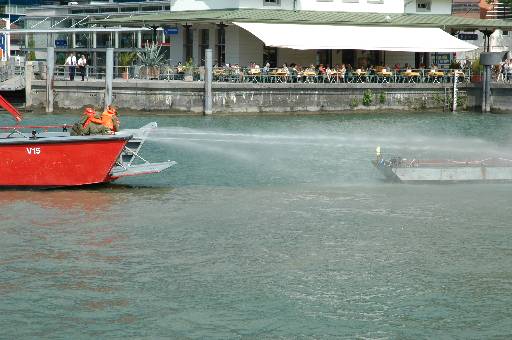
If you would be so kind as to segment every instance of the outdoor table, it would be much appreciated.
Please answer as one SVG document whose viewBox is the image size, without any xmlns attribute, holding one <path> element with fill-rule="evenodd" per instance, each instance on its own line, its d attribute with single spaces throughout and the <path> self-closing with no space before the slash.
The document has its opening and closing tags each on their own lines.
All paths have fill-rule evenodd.
<svg viewBox="0 0 512 340">
<path fill-rule="evenodd" d="M 450 78 L 456 76 L 460 81 L 464 81 L 465 79 L 465 75 L 463 71 L 456 70 L 454 71 L 449 73 L 448 75 Z"/>
<path fill-rule="evenodd" d="M 257 83 L 259 82 L 261 74 L 261 70 L 259 69 L 250 69 L 248 72 L 248 79 L 251 83 L 251 81 Z"/>
<path fill-rule="evenodd" d="M 432 78 L 432 82 L 435 83 L 440 83 L 439 78 L 440 78 L 444 77 L 445 73 L 441 71 L 432 71 L 428 73 L 428 77 L 429 79 Z"/>
<path fill-rule="evenodd" d="M 360 72 L 356 72 L 352 73 L 356 76 L 356 82 L 360 83 L 364 83 L 366 81 L 367 73 L 366 71 L 362 71 Z"/>
<path fill-rule="evenodd" d="M 287 72 L 280 69 L 278 70 L 270 73 L 273 77 L 275 82 L 278 83 L 286 82 L 286 77 L 288 74 Z"/>
<path fill-rule="evenodd" d="M 378 83 L 380 79 L 383 83 L 388 83 L 391 78 L 393 74 L 392 72 L 382 71 L 381 72 L 377 72 L 377 77 L 378 75 L 377 81 Z"/>
<path fill-rule="evenodd" d="M 408 71 L 404 72 L 403 71 L 402 75 L 404 78 L 404 83 L 406 79 L 409 83 L 416 83 L 416 81 L 419 81 L 421 74 L 420 72 L 415 72 L 411 71 L 407 72 Z"/>
<path fill-rule="evenodd" d="M 332 71 L 329 76 L 329 82 L 332 83 L 337 83 L 339 82 L 341 73 L 336 71 Z"/>
<path fill-rule="evenodd" d="M 316 73 L 312 71 L 305 71 L 301 74 L 305 77 L 305 83 L 313 83 L 315 79 L 316 75 Z"/>
<path fill-rule="evenodd" d="M 226 73 L 224 69 L 214 69 L 213 74 L 215 79 L 219 81 L 224 81 L 226 76 Z"/>
</svg>

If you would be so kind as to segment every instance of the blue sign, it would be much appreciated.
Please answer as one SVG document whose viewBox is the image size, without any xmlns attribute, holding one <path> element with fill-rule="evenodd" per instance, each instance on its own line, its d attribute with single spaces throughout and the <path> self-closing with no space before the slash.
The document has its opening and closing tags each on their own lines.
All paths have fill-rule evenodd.
<svg viewBox="0 0 512 340">
<path fill-rule="evenodd" d="M 9 53 L 7 50 L 7 38 L 5 34 L 0 34 L 0 57 L 2 61 L 6 61 Z"/>
<path fill-rule="evenodd" d="M 164 33 L 167 35 L 174 35 L 178 34 L 179 30 L 178 31 L 178 27 L 174 27 L 170 28 L 166 28 L 164 29 Z"/>
<path fill-rule="evenodd" d="M 67 47 L 67 40 L 55 40 L 55 46 L 58 47 Z"/>
<path fill-rule="evenodd" d="M 478 40 L 478 35 L 473 33 L 459 33 L 458 36 L 459 39 L 462 40 Z"/>
</svg>

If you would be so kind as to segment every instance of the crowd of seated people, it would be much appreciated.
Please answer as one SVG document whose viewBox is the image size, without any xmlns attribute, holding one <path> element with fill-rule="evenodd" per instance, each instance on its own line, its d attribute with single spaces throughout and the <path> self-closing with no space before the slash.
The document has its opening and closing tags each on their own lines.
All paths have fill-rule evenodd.
<svg viewBox="0 0 512 340">
<path fill-rule="evenodd" d="M 402 65 L 397 63 L 392 66 L 388 64 L 380 65 L 362 65 L 354 66 L 348 63 L 331 65 L 327 64 L 316 64 L 304 65 L 293 63 L 285 63 L 278 67 L 272 67 L 268 61 L 263 66 L 251 61 L 245 66 L 227 63 L 222 65 L 215 63 L 213 70 L 214 76 L 214 81 L 247 82 L 312 83 L 334 83 L 381 82 L 434 82 L 449 81 L 450 76 L 468 70 L 469 62 L 461 63 L 460 71 L 449 70 L 442 70 L 435 64 L 428 66 L 424 64 L 414 67 L 407 63 Z M 500 72 L 503 72 L 505 79 L 512 79 L 512 71 L 511 60 L 500 66 Z M 176 68 L 178 74 L 183 74 L 183 66 L 179 62 Z"/>
</svg>

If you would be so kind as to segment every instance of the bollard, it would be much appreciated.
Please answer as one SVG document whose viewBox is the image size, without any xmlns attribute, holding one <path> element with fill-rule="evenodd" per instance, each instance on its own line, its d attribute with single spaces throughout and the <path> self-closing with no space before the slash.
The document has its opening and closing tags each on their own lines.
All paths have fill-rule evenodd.
<svg viewBox="0 0 512 340">
<path fill-rule="evenodd" d="M 112 92 L 113 70 L 113 48 L 107 48 L 106 53 L 106 61 L 105 84 L 105 108 L 106 110 L 107 106 L 112 104 Z"/>
<path fill-rule="evenodd" d="M 46 85 L 46 113 L 53 113 L 54 99 L 54 88 L 53 90 L 54 84 L 53 85 L 54 78 L 54 62 L 55 58 L 54 51 L 54 47 L 47 47 L 47 52 Z"/>
<path fill-rule="evenodd" d="M 212 49 L 206 49 L 205 54 L 205 70 L 204 81 L 205 87 L 204 102 L 204 115 L 210 115 L 213 113 L 212 108 L 213 104 L 212 99 L 212 78 L 213 74 L 212 67 L 213 69 L 212 56 Z"/>
</svg>

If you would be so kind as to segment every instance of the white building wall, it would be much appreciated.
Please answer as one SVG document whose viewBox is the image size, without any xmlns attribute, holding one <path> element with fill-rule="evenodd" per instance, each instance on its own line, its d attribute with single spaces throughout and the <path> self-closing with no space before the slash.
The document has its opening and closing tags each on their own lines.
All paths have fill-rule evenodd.
<svg viewBox="0 0 512 340">
<path fill-rule="evenodd" d="M 406 1 L 405 11 L 406 13 L 423 14 L 445 14 L 450 15 L 452 11 L 452 0 L 430 0 L 431 6 L 430 11 L 417 11 L 417 5 L 418 1 L 424 2 L 422 0 L 414 0 L 410 1 Z"/>
<path fill-rule="evenodd" d="M 199 10 L 219 9 L 228 8 L 238 8 L 238 0 L 171 0 L 171 11 L 176 11 Z"/>
<path fill-rule="evenodd" d="M 404 0 L 298 0 L 299 5 L 297 6 L 299 10 L 324 11 L 360 12 L 385 13 L 404 13 Z"/>
<path fill-rule="evenodd" d="M 174 35 L 167 35 L 165 40 L 171 43 L 171 49 L 170 47 L 171 55 L 170 53 L 171 63 L 174 65 L 180 62 L 184 63 L 185 61 L 183 60 L 184 52 L 183 46 L 184 40 L 184 31 L 183 27 L 179 26 L 178 27 L 178 34 Z"/>
<path fill-rule="evenodd" d="M 218 9 L 230 9 L 237 8 L 244 9 L 248 8 L 261 9 L 274 9 L 322 11 L 368 12 L 383 13 L 404 13 L 404 0 L 296 0 L 294 9 L 294 0 L 280 0 L 279 5 L 264 5 L 264 0 L 171 0 L 171 11 L 201 10 Z"/>
<path fill-rule="evenodd" d="M 264 5 L 264 0 L 171 0 L 171 11 L 203 10 L 218 9 L 232 9 L 239 8 L 244 9 L 248 8 L 261 9 L 293 9 L 293 0 L 281 0 L 279 5 Z"/>
</svg>

